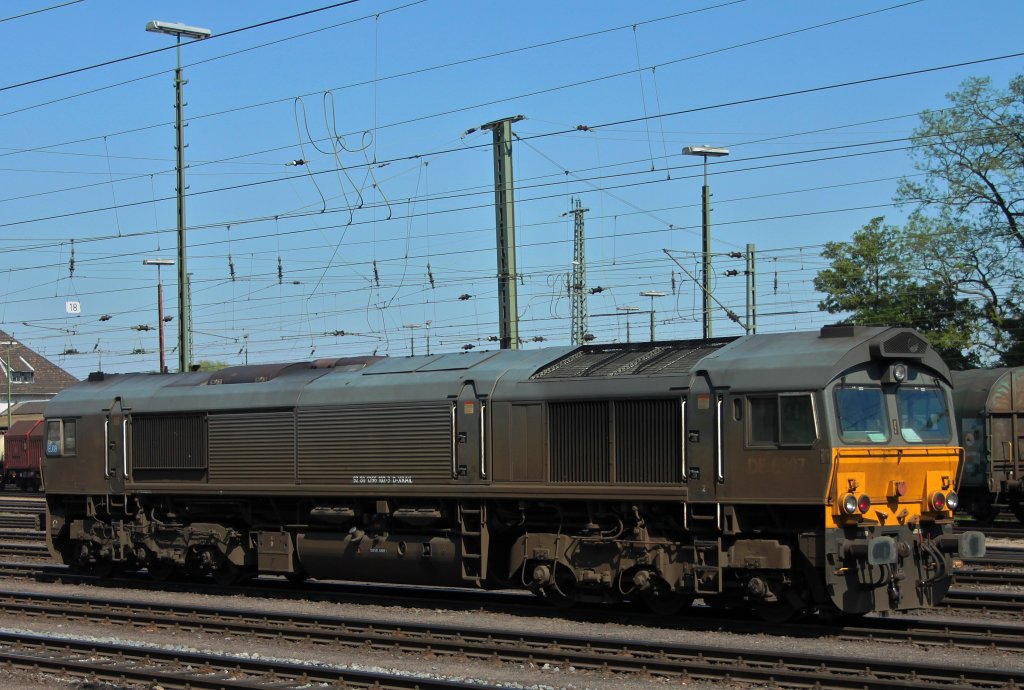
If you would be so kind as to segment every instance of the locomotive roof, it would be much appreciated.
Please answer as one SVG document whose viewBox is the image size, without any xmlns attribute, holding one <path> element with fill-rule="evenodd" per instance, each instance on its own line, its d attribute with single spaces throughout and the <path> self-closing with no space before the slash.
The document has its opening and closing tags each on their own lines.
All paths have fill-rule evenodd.
<svg viewBox="0 0 1024 690">
<path fill-rule="evenodd" d="M 231 367 L 219 371 L 178 374 L 91 375 L 90 380 L 61 393 L 47 408 L 48 417 L 81 413 L 83 408 L 109 407 L 117 395 L 136 413 L 207 409 L 228 410 L 343 404 L 347 402 L 377 403 L 448 400 L 459 396 L 462 385 L 472 382 L 478 395 L 500 399 L 551 398 L 553 390 L 569 396 L 660 395 L 689 386 L 693 375 L 708 375 L 713 386 L 745 390 L 817 390 L 850 368 L 875 358 L 919 360 L 948 382 L 950 374 L 934 350 L 912 329 L 842 327 L 813 332 L 766 334 L 704 340 L 557 347 L 527 350 L 504 350 L 403 357 L 354 357 L 295 363 Z"/>
</svg>

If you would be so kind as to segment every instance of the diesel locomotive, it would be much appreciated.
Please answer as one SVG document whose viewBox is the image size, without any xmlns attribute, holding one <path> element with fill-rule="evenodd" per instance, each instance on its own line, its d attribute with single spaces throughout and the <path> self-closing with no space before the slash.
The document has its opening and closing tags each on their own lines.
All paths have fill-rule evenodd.
<svg viewBox="0 0 1024 690">
<path fill-rule="evenodd" d="M 964 511 L 983 523 L 991 523 L 1003 508 L 1009 509 L 1020 521 L 1024 523 L 1024 367 L 952 371 L 954 387 L 954 405 L 966 458 L 961 494 Z"/>
<path fill-rule="evenodd" d="M 54 559 L 102 574 L 121 568 L 146 569 L 153 578 L 208 576 L 225 585 L 256 574 L 482 588 L 526 588 L 555 603 L 637 601 L 666 613 L 699 599 L 714 607 L 749 606 L 769 620 L 805 612 L 858 614 L 935 606 L 952 580 L 952 558 L 983 555 L 984 535 L 951 533 L 963 458 L 954 426 L 949 371 L 925 339 L 911 329 L 842 327 L 817 332 L 753 335 L 729 338 L 396 357 L 353 357 L 178 374 L 95 374 L 52 399 L 46 410 L 44 476 L 48 544 Z"/>
</svg>

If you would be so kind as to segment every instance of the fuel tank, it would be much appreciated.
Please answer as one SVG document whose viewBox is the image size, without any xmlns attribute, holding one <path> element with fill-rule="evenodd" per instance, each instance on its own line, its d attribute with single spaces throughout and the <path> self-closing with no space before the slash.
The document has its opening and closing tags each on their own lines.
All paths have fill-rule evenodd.
<svg viewBox="0 0 1024 690">
<path fill-rule="evenodd" d="M 415 534 L 368 535 L 359 530 L 347 532 L 326 532 L 300 533 L 297 537 L 298 560 L 309 576 L 320 579 L 339 579 L 421 585 L 464 586 L 468 584 L 462 577 L 460 559 L 460 537 L 444 537 Z"/>
</svg>

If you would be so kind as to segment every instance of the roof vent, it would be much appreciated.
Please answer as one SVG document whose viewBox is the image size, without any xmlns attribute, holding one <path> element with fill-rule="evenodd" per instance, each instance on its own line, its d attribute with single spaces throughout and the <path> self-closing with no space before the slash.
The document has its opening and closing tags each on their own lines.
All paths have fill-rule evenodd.
<svg viewBox="0 0 1024 690">
<path fill-rule="evenodd" d="M 819 338 L 844 338 L 853 337 L 855 334 L 855 326 L 846 324 L 832 324 L 821 327 Z"/>
</svg>

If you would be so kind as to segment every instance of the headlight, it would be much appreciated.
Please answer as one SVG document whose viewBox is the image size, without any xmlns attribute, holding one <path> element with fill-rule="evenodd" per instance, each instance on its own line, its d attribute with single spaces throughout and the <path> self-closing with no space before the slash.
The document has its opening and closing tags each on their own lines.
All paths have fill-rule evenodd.
<svg viewBox="0 0 1024 690">
<path fill-rule="evenodd" d="M 842 510 L 848 515 L 853 515 L 857 513 L 858 509 L 858 498 L 852 494 L 846 494 L 842 500 Z"/>
<path fill-rule="evenodd" d="M 946 496 L 946 503 L 947 507 L 950 511 L 954 511 L 958 508 L 959 504 L 959 498 L 957 493 L 950 491 Z"/>
<path fill-rule="evenodd" d="M 867 494 L 861 494 L 857 499 L 857 508 L 861 514 L 867 513 L 871 506 L 871 500 Z"/>
</svg>

